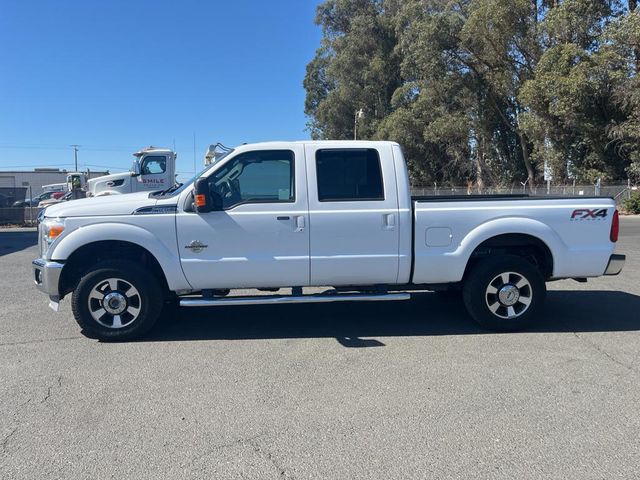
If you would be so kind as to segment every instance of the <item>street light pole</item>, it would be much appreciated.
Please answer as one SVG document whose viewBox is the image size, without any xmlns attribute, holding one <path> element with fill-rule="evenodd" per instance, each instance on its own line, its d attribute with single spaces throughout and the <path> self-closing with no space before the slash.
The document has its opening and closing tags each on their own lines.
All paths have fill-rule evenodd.
<svg viewBox="0 0 640 480">
<path fill-rule="evenodd" d="M 75 167 L 74 172 L 77 172 L 78 170 L 78 147 L 81 145 L 73 144 L 69 146 L 74 149 L 74 155 Z"/>
</svg>

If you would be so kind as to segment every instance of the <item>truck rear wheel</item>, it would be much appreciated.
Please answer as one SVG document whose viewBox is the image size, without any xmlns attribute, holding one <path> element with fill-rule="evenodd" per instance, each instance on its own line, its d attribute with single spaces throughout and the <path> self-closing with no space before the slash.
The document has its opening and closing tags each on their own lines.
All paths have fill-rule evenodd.
<svg viewBox="0 0 640 480">
<path fill-rule="evenodd" d="M 107 341 L 115 341 L 130 340 L 141 336 L 150 330 L 157 320 L 162 309 L 164 301 L 163 293 L 155 277 L 143 268 L 133 268 L 133 263 L 116 260 L 103 262 L 84 274 L 73 293 L 71 305 L 74 317 L 87 336 Z"/>
<path fill-rule="evenodd" d="M 522 258 L 514 255 L 502 255 L 484 259 L 477 263 L 472 269 L 465 281 L 463 287 L 463 297 L 466 308 L 469 313 L 478 323 L 492 330 L 505 331 L 515 331 L 523 329 L 530 325 L 542 308 L 546 294 L 546 289 L 543 276 L 537 268 Z"/>
</svg>

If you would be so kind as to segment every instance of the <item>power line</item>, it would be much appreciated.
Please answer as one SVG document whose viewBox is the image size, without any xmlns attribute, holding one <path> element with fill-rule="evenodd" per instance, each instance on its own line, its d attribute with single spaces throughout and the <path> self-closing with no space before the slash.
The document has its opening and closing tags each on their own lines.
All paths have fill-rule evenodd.
<svg viewBox="0 0 640 480">
<path fill-rule="evenodd" d="M 74 163 L 57 163 L 55 164 L 28 164 L 0 166 L 0 171 L 11 169 L 20 169 L 43 168 L 58 168 L 63 167 L 74 166 Z M 82 167 L 94 167 L 115 170 L 120 170 L 125 171 L 130 170 L 127 168 L 114 166 L 95 164 L 83 163 L 78 164 Z"/>
<path fill-rule="evenodd" d="M 67 150 L 70 145 L 46 144 L 22 144 L 0 143 L 0 149 L 5 149 L 48 150 Z M 90 145 L 82 145 L 84 151 L 88 151 L 119 152 L 130 152 L 137 151 L 140 147 L 126 146 L 112 146 Z"/>
<path fill-rule="evenodd" d="M 69 166 L 74 164 L 72 163 L 54 163 L 52 164 L 31 164 L 9 165 L 4 165 L 0 166 L 0 168 L 37 168 L 44 167 Z"/>
<path fill-rule="evenodd" d="M 16 149 L 39 150 L 67 150 L 68 146 L 61 147 L 55 146 L 33 145 L 30 146 L 26 145 L 0 145 L 0 148 L 5 149 L 12 149 L 10 150 Z"/>
<path fill-rule="evenodd" d="M 106 165 L 93 164 L 85 163 L 81 165 L 92 167 L 105 168 L 107 169 L 120 170 L 126 171 L 130 169 L 127 168 L 110 166 Z"/>
</svg>

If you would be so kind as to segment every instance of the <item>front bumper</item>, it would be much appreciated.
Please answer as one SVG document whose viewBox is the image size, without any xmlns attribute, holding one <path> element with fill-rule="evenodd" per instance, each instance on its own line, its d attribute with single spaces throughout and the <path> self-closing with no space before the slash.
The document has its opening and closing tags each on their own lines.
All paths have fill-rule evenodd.
<svg viewBox="0 0 640 480">
<path fill-rule="evenodd" d="M 620 254 L 611 254 L 607 267 L 603 275 L 618 275 L 622 270 L 627 256 Z"/>
<path fill-rule="evenodd" d="M 56 262 L 48 261 L 40 258 L 32 261 L 34 281 L 37 288 L 41 291 L 47 294 L 52 301 L 58 302 L 60 298 L 59 287 L 59 283 L 60 277 L 64 264 Z"/>
</svg>

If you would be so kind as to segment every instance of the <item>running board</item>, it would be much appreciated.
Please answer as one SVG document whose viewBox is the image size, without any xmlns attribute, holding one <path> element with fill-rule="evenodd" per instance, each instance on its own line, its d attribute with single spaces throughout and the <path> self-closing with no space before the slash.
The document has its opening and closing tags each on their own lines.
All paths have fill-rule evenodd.
<svg viewBox="0 0 640 480">
<path fill-rule="evenodd" d="M 410 300 L 410 293 L 395 293 L 393 294 L 339 294 L 335 295 L 323 294 L 295 296 L 291 295 L 242 297 L 212 298 L 207 299 L 199 298 L 186 298 L 180 300 L 180 306 L 187 307 L 205 307 L 214 306 L 237 305 L 281 304 L 321 303 L 355 301 L 393 301 Z"/>
</svg>

